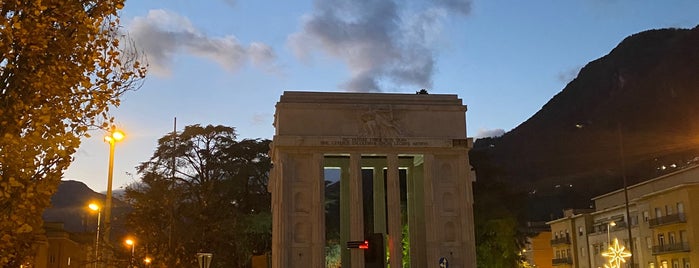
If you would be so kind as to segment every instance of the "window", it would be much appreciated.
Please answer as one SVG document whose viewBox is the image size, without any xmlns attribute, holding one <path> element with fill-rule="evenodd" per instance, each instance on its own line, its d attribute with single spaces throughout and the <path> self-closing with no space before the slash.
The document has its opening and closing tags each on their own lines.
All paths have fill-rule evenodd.
<svg viewBox="0 0 699 268">
<path fill-rule="evenodd" d="M 674 232 L 669 232 L 668 235 L 668 241 L 670 245 L 671 243 L 671 245 L 676 243 L 675 234 Z"/>
<path fill-rule="evenodd" d="M 649 262 L 648 265 L 649 268 L 655 268 L 655 263 L 651 262 Z"/>
<path fill-rule="evenodd" d="M 684 258 L 683 260 L 684 266 L 684 268 L 690 268 L 690 260 L 688 258 Z"/>
<path fill-rule="evenodd" d="M 586 249 L 585 251 L 585 247 L 581 247 L 580 249 L 580 253 L 582 257 L 585 257 L 586 254 L 585 253 Z"/>
<path fill-rule="evenodd" d="M 679 260 L 673 259 L 672 262 L 672 268 L 680 268 L 680 265 Z"/>
<path fill-rule="evenodd" d="M 647 211 L 643 211 L 643 216 L 644 222 L 648 222 L 649 218 L 649 212 Z"/>
<path fill-rule="evenodd" d="M 688 242 L 687 239 L 687 231 L 685 230 L 680 230 L 679 233 L 680 242 L 684 243 L 687 242 Z"/>
<path fill-rule="evenodd" d="M 665 207 L 666 211 L 666 215 L 672 215 L 673 213 L 673 207 L 671 206 L 666 205 Z"/>
<path fill-rule="evenodd" d="M 653 246 L 652 240 L 650 236 L 647 236 L 646 239 L 647 249 L 650 249 L 648 250 L 652 249 L 652 244 Z"/>
<path fill-rule="evenodd" d="M 583 236 L 584 234 L 584 232 L 583 227 L 579 227 L 579 231 L 578 229 L 579 233 L 579 236 Z"/>
<path fill-rule="evenodd" d="M 664 238 L 664 234 L 658 234 L 658 244 L 659 246 L 663 246 L 665 244 L 664 241 L 665 243 Z"/>
<path fill-rule="evenodd" d="M 684 213 L 684 209 L 683 204 L 682 202 L 679 202 L 676 204 L 677 208 L 677 212 L 680 213 Z"/>
<path fill-rule="evenodd" d="M 662 217 L 662 210 L 659 208 L 655 208 L 655 217 L 658 218 Z"/>
</svg>

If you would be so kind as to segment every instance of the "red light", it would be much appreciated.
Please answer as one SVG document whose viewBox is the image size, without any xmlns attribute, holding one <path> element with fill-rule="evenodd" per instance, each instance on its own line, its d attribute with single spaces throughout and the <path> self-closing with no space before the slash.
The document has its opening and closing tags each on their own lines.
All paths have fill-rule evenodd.
<svg viewBox="0 0 699 268">
<path fill-rule="evenodd" d="M 369 249 L 369 243 L 366 239 L 364 242 L 364 243 L 359 245 L 359 249 Z"/>
</svg>

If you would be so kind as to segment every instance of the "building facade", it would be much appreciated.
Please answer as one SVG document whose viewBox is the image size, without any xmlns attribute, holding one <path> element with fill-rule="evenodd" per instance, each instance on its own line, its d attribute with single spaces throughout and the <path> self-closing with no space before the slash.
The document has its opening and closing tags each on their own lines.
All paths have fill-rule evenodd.
<svg viewBox="0 0 699 268">
<path fill-rule="evenodd" d="M 629 201 L 627 206 L 624 188 L 593 198 L 595 209 L 591 211 L 568 210 L 564 212 L 564 217 L 548 222 L 551 227 L 552 235 L 551 244 L 553 252 L 551 263 L 554 267 L 569 267 L 592 268 L 609 266 L 607 258 L 603 256 L 615 239 L 633 255 L 620 267 L 629 267 L 650 268 L 682 268 L 699 267 L 699 166 L 693 166 L 634 185 L 627 187 L 626 192 Z"/>
</svg>

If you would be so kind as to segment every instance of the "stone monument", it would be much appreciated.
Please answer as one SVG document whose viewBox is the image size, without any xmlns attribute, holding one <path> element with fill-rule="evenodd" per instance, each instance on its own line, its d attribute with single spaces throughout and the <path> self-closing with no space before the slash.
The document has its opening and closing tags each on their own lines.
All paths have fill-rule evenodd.
<svg viewBox="0 0 699 268">
<path fill-rule="evenodd" d="M 272 268 L 299 267 L 325 267 L 325 167 L 340 168 L 340 217 L 342 246 L 348 241 L 360 241 L 366 239 L 365 224 L 373 225 L 373 233 L 383 233 L 386 238 L 391 267 L 400 267 L 403 261 L 401 244 L 403 226 L 408 225 L 409 246 L 408 261 L 412 267 L 440 267 L 440 262 L 448 262 L 449 267 L 476 267 L 473 209 L 472 183 L 475 178 L 469 163 L 468 153 L 473 141 L 466 136 L 465 107 L 456 95 L 435 94 L 348 93 L 295 92 L 286 91 L 276 105 L 274 125 L 276 130 L 270 152 L 274 166 L 270 175 L 269 190 L 272 196 L 273 231 L 272 246 Z M 365 223 L 362 187 L 362 169 L 372 169 L 373 222 Z M 364 268 L 364 251 L 342 248 L 342 267 Z M 407 208 L 401 212 L 399 174 L 404 174 Z"/>
</svg>

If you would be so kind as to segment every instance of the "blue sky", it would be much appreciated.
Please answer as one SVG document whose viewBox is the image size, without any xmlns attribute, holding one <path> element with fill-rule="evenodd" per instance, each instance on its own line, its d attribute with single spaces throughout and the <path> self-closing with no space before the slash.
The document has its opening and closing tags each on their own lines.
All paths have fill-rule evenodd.
<svg viewBox="0 0 699 268">
<path fill-rule="evenodd" d="M 178 130 L 190 124 L 220 124 L 235 127 L 240 138 L 272 138 L 274 105 L 285 90 L 316 91 L 347 91 L 409 93 L 425 88 L 435 94 L 457 94 L 467 106 L 467 132 L 470 137 L 488 136 L 511 130 L 537 112 L 549 99 L 562 90 L 585 64 L 605 55 L 627 36 L 644 30 L 664 28 L 693 28 L 699 24 L 699 0 L 582 0 L 560 1 L 442 0 L 424 1 L 318 0 L 314 1 L 218 0 L 149 0 L 145 1 L 128 1 L 120 16 L 124 29 L 148 58 L 150 70 L 143 87 L 124 96 L 120 107 L 112 111 L 118 125 L 128 136 L 116 148 L 113 188 L 118 189 L 138 180 L 135 166 L 151 157 L 159 138 L 172 131 L 175 116 Z M 105 191 L 107 182 L 108 145 L 101 140 L 105 132 L 94 131 L 91 138 L 85 138 L 64 178 L 82 181 L 95 191 Z"/>
</svg>

